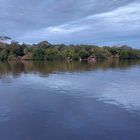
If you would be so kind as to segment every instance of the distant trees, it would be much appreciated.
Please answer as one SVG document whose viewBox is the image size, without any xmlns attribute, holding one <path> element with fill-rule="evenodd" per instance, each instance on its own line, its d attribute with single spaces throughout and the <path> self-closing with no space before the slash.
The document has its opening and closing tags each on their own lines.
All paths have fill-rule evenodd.
<svg viewBox="0 0 140 140">
<path fill-rule="evenodd" d="M 27 46 L 19 45 L 19 43 L 15 41 L 12 41 L 10 47 L 12 52 L 17 56 L 23 56 L 24 54 L 24 50 L 26 47 Z"/>
<path fill-rule="evenodd" d="M 32 56 L 33 54 L 33 60 L 45 60 L 45 51 L 41 48 L 37 48 L 33 49 Z"/>
<path fill-rule="evenodd" d="M 65 44 L 57 45 L 53 45 L 46 41 L 41 42 L 38 44 L 31 45 L 23 44 L 19 44 L 19 43 L 15 41 L 11 41 L 11 43 L 10 44 L 2 42 L 1 41 L 4 40 L 11 39 L 7 37 L 0 37 L 0 56 L 0 60 L 16 60 L 17 58 L 21 58 L 24 60 L 80 60 L 86 60 L 89 58 L 95 58 L 96 60 L 115 59 L 140 59 L 140 50 L 136 49 L 132 49 L 131 47 L 125 45 L 121 46 L 115 46 L 111 47 L 107 46 L 101 47 L 93 45 L 63 45 Z"/>
<path fill-rule="evenodd" d="M 0 60 L 8 60 L 9 52 L 9 50 L 7 49 L 3 49 L 0 53 Z"/>
<path fill-rule="evenodd" d="M 0 42 L 7 41 L 7 40 L 11 40 L 11 38 L 7 36 L 0 36 Z"/>
</svg>

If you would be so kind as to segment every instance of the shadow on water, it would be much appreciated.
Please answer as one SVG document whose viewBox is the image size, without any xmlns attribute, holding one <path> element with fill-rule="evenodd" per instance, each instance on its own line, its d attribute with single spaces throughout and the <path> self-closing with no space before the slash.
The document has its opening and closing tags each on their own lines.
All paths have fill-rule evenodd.
<svg viewBox="0 0 140 140">
<path fill-rule="evenodd" d="M 49 62 L 43 61 L 27 61 L 19 62 L 15 61 L 7 62 L 0 62 L 0 78 L 2 78 L 6 77 L 10 74 L 15 77 L 21 76 L 19 75 L 23 73 L 25 73 L 23 74 L 30 73 L 38 73 L 44 75 L 44 76 L 52 73 L 59 72 L 81 72 L 90 71 L 103 70 L 114 69 L 118 69 L 123 70 L 128 69 L 135 66 L 140 66 L 140 61 L 120 61 L 115 60 L 113 61 L 100 61 L 95 63 L 81 62 L 74 62 L 54 61 Z"/>
</svg>

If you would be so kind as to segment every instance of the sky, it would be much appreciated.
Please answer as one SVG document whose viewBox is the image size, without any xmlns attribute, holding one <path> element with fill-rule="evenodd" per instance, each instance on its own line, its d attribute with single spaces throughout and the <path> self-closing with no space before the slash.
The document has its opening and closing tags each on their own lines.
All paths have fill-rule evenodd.
<svg viewBox="0 0 140 140">
<path fill-rule="evenodd" d="M 86 44 L 109 45 L 121 45 L 125 44 L 136 48 L 140 48 L 140 0 L 0 0 L 0 35 L 10 36 L 12 38 L 20 42 L 31 43 L 35 43 L 46 40 L 53 44 Z"/>
</svg>

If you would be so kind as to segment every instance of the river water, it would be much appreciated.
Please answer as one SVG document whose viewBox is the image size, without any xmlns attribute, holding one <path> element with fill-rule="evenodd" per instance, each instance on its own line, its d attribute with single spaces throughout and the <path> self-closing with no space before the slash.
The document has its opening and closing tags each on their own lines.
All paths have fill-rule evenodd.
<svg viewBox="0 0 140 140">
<path fill-rule="evenodd" d="M 104 61 L 102 62 L 93 63 L 79 62 L 0 62 L 0 140 L 140 140 L 140 61 Z"/>
</svg>

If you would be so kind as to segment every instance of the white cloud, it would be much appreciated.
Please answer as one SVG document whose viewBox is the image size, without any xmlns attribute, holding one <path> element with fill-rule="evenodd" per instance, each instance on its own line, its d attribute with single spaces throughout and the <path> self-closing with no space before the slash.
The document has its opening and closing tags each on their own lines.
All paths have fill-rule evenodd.
<svg viewBox="0 0 140 140">
<path fill-rule="evenodd" d="M 130 41 L 130 36 L 132 36 L 132 41 L 134 35 L 135 37 L 139 35 L 140 27 L 140 3 L 136 2 L 129 4 L 109 12 L 98 14 L 90 15 L 83 18 L 72 21 L 73 22 L 68 22 L 64 24 L 56 26 L 52 26 L 31 32 L 28 33 L 18 38 L 19 40 L 32 41 L 37 41 L 47 39 L 53 42 L 61 43 L 63 41 L 67 43 L 69 42 L 73 42 L 88 43 L 86 42 L 92 43 L 100 41 L 98 40 L 105 42 L 105 39 L 108 43 L 109 39 L 112 42 L 116 42 L 116 39 L 125 42 L 126 41 L 121 38 L 127 39 L 125 38 L 129 38 L 128 40 Z"/>
</svg>

